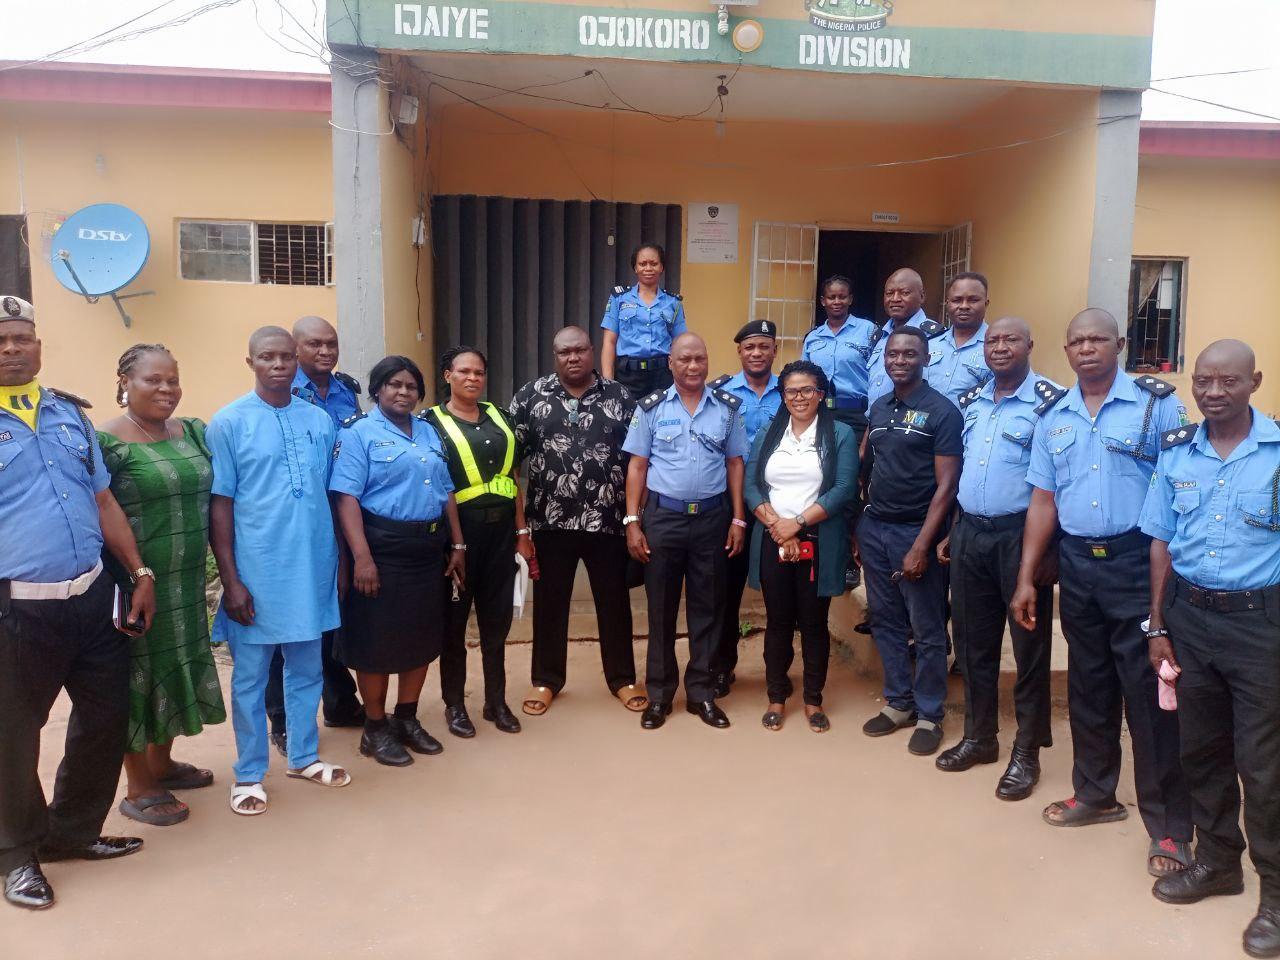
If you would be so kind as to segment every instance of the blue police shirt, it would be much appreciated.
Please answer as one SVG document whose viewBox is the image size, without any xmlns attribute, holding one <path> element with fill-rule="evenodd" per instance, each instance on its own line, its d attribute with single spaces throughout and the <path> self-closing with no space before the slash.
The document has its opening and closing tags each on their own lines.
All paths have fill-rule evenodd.
<svg viewBox="0 0 1280 960">
<path fill-rule="evenodd" d="M 763 395 L 757 395 L 754 389 L 748 384 L 745 372 L 740 372 L 720 385 L 720 389 L 730 393 L 742 400 L 742 405 L 738 409 L 738 414 L 744 425 L 748 451 L 744 456 L 744 462 L 749 461 L 751 448 L 759 431 L 770 423 L 780 408 L 782 399 L 777 376 L 771 373 L 768 387 Z"/>
<path fill-rule="evenodd" d="M 399 521 L 431 521 L 441 516 L 453 487 L 442 442 L 436 430 L 424 420 L 413 416 L 410 421 L 411 437 L 387 419 L 381 408 L 375 406 L 368 414 L 340 431 L 334 453 L 334 466 L 328 490 L 356 497 L 364 509 L 378 516 Z"/>
<path fill-rule="evenodd" d="M 733 408 L 716 397 L 710 388 L 705 387 L 694 414 L 690 416 L 674 385 L 666 389 L 664 398 L 648 410 L 636 407 L 622 448 L 628 454 L 649 458 L 647 485 L 650 491 L 685 501 L 703 500 L 724 492 L 727 486 L 726 458 L 745 458 L 748 450 L 742 419 Z"/>
<path fill-rule="evenodd" d="M 1280 513 L 1276 502 L 1280 492 L 1280 426 L 1254 408 L 1252 429 L 1224 461 L 1210 443 L 1205 425 L 1180 428 L 1195 435 L 1193 439 L 1163 449 L 1143 507 L 1140 526 L 1148 535 L 1167 542 L 1175 572 L 1204 589 L 1230 591 L 1262 588 L 1280 583 Z"/>
<path fill-rule="evenodd" d="M 828 323 L 824 322 L 809 332 L 803 343 L 802 358 L 819 366 L 827 376 L 836 399 L 866 399 L 868 390 L 868 359 L 872 352 L 871 342 L 877 332 L 877 326 L 868 320 L 850 315 L 838 330 L 833 331 Z"/>
<path fill-rule="evenodd" d="M 360 412 L 359 402 L 355 392 L 331 373 L 327 394 L 322 398 L 317 388 L 299 365 L 293 383 L 293 393 L 302 399 L 320 408 L 330 415 L 336 426 L 341 427 L 344 421 Z"/>
<path fill-rule="evenodd" d="M 1036 393 L 1035 385 L 1039 377 L 1034 371 L 1030 371 L 1015 393 L 996 401 L 994 378 L 982 386 L 973 400 L 962 404 L 964 455 L 957 499 L 965 512 L 988 517 L 1016 514 L 1028 510 L 1032 488 L 1027 481 L 1033 439 L 1039 419 L 1035 412 L 1036 407 L 1044 398 Z"/>
<path fill-rule="evenodd" d="M 955 345 L 954 328 L 948 328 L 944 334 L 931 340 L 929 359 L 923 376 L 934 388 L 945 395 L 954 403 L 958 403 L 961 396 L 991 380 L 992 374 L 987 365 L 984 354 L 984 344 L 987 325 L 984 321 L 973 336 L 962 346 Z"/>
<path fill-rule="evenodd" d="M 922 307 L 910 318 L 896 325 L 891 317 L 880 330 L 880 335 L 875 342 L 868 360 L 868 383 L 867 392 L 868 404 L 893 391 L 893 384 L 887 374 L 884 364 L 884 356 L 888 339 L 898 326 L 917 326 L 928 319 Z M 934 388 L 941 390 L 940 386 Z"/>
<path fill-rule="evenodd" d="M 41 387 L 35 432 L 16 416 L 0 407 L 0 578 L 44 584 L 70 580 L 92 569 L 101 557 L 103 545 L 96 495 L 109 487 L 110 476 L 104 464 L 94 430 L 90 427 L 87 437 L 78 406 Z M 90 456 L 95 468 L 91 477 L 88 466 Z"/>
<path fill-rule="evenodd" d="M 1084 537 L 1114 537 L 1137 528 L 1145 493 L 1156 465 L 1161 435 L 1186 423 L 1186 410 L 1174 394 L 1156 398 L 1120 370 L 1095 420 L 1090 418 L 1078 384 L 1043 414 L 1037 427 L 1027 479 L 1033 486 L 1054 493 L 1060 525 L 1067 534 Z"/>
<path fill-rule="evenodd" d="M 618 337 L 616 351 L 618 356 L 645 358 L 669 354 L 673 339 L 686 331 L 686 321 L 682 303 L 674 296 L 661 289 L 652 305 L 645 305 L 638 294 L 638 285 L 610 297 L 601 325 L 603 329 L 614 331 Z"/>
</svg>

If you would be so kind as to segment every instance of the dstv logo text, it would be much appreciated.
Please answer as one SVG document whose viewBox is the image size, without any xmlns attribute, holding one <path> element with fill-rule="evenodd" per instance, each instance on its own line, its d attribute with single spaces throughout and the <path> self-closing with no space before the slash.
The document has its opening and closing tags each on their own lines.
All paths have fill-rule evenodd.
<svg viewBox="0 0 1280 960">
<path fill-rule="evenodd" d="M 114 230 L 95 230 L 82 227 L 77 230 L 77 238 L 81 240 L 102 240 L 116 242 L 127 242 L 134 235 L 131 233 L 124 233 Z"/>
</svg>

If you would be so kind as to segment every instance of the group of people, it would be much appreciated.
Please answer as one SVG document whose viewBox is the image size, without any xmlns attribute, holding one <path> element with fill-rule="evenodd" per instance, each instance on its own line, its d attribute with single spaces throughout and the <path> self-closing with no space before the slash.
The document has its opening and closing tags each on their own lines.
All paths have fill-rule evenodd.
<svg viewBox="0 0 1280 960">
<path fill-rule="evenodd" d="M 506 410 L 486 400 L 487 359 L 478 348 L 456 345 L 441 356 L 442 401 L 428 408 L 425 375 L 408 357 L 388 356 L 370 370 L 367 413 L 356 380 L 339 372 L 337 332 L 319 317 L 254 332 L 248 348 L 254 388 L 203 423 L 174 415 L 182 394 L 176 360 L 162 345 L 133 346 L 118 364 L 120 417 L 93 430 L 79 398 L 38 385 L 39 346 L 31 304 L 5 296 L 0 317 L 0 713 L 9 732 L 1 739 L 0 865 L 9 902 L 36 909 L 54 903 L 41 860 L 124 856 L 142 840 L 99 835 L 123 763 L 129 783 L 120 812 L 149 825 L 176 825 L 190 814 L 173 792 L 210 785 L 214 774 L 171 758 L 173 739 L 226 719 L 204 609 L 205 547 L 211 548 L 224 591 L 211 631 L 233 654 L 230 700 L 237 754 L 229 806 L 238 815 L 262 815 L 271 746 L 287 759 L 287 776 L 329 788 L 348 785 L 351 772 L 319 758 L 318 723 L 361 728 L 359 752 L 392 767 L 444 750 L 418 719 L 429 664 L 439 657 L 446 730 L 459 738 L 477 735 L 465 702 L 467 621 L 475 606 L 483 671 L 483 719 L 507 734 L 522 729 L 507 700 L 504 652 L 519 565 L 533 580 L 533 659 L 524 714 L 545 715 L 566 683 L 569 609 L 578 562 L 585 563 L 597 612 L 603 673 L 610 693 L 650 731 L 665 725 L 681 683 L 674 642 L 683 592 L 690 652 L 683 676 L 686 710 L 717 729 L 731 723 L 719 703 L 735 682 L 743 587 L 761 589 L 766 607 L 764 728 L 784 726 L 798 631 L 805 724 L 824 733 L 830 604 L 860 567 L 867 591 L 869 628 L 884 668 L 884 708 L 862 726 L 869 737 L 913 728 L 907 749 L 925 757 L 940 750 L 951 641 L 967 699 L 963 736 L 935 760 L 951 773 L 998 760 L 999 667 L 1006 626 L 1017 665 L 1015 742 L 995 793 L 1007 801 L 1029 797 L 1039 777 L 1039 750 L 1051 743 L 1049 671 L 1054 583 L 1067 639 L 1074 795 L 1044 809 L 1050 825 L 1078 826 L 1119 820 L 1121 715 L 1127 717 L 1155 896 L 1177 904 L 1241 890 L 1240 778 L 1251 852 L 1262 880 L 1262 904 L 1244 939 L 1252 956 L 1280 956 L 1280 698 L 1280 507 L 1280 428 L 1249 404 L 1261 378 L 1247 345 L 1221 340 L 1197 357 L 1191 389 L 1205 422 L 1193 427 L 1169 383 L 1120 370 L 1125 338 L 1109 313 L 1090 308 L 1069 322 L 1064 349 L 1078 383 L 1067 389 L 1034 372 L 1030 327 L 1014 316 L 987 323 L 988 281 L 963 272 L 944 291 L 947 325 L 926 318 L 921 276 L 903 268 L 885 281 L 883 326 L 851 315 L 852 283 L 836 275 L 820 286 L 823 320 L 805 339 L 801 357 L 774 374 L 778 331 L 769 321 L 750 321 L 735 336 L 741 371 L 710 381 L 706 342 L 686 329 L 682 301 L 663 290 L 664 250 L 648 243 L 633 252 L 636 285 L 615 290 L 606 309 L 600 370 L 586 329 L 566 325 L 553 339 L 554 371 L 520 388 Z M 40 729 L 60 688 L 73 699 L 66 752 L 51 805 L 36 774 Z M 629 588 L 643 581 L 649 614 L 645 686 L 636 685 Z"/>
</svg>

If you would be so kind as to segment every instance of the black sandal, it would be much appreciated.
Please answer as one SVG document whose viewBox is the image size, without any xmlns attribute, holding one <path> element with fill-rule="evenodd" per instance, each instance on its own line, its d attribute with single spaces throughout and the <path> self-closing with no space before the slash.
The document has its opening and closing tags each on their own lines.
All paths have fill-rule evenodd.
<svg viewBox="0 0 1280 960">
<path fill-rule="evenodd" d="M 770 710 L 765 713 L 762 718 L 762 724 L 765 728 L 773 731 L 777 731 L 781 729 L 783 724 L 783 714 L 775 711 Z"/>
<path fill-rule="evenodd" d="M 830 721 L 822 710 L 808 716 L 807 721 L 810 729 L 816 733 L 823 733 L 829 731 L 830 727 Z"/>
</svg>

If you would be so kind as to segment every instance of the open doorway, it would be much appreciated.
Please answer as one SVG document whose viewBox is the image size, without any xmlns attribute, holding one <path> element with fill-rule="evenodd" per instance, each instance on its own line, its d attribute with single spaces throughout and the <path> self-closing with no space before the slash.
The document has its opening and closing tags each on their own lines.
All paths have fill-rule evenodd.
<svg viewBox="0 0 1280 960">
<path fill-rule="evenodd" d="M 886 318 L 883 308 L 883 290 L 885 281 L 894 270 L 904 267 L 915 269 L 924 280 L 926 298 L 924 308 L 930 318 L 942 321 L 942 295 L 941 284 L 944 271 L 944 234 L 853 230 L 830 230 L 823 228 L 818 235 L 818 281 L 837 273 L 849 277 L 853 285 L 853 302 L 851 313 L 881 324 Z M 815 314 L 815 325 L 824 318 L 819 307 Z"/>
</svg>

